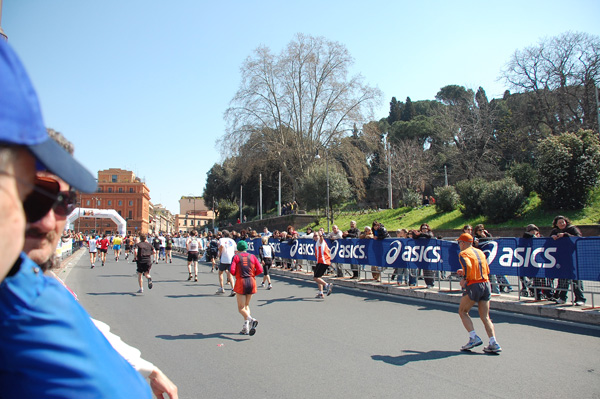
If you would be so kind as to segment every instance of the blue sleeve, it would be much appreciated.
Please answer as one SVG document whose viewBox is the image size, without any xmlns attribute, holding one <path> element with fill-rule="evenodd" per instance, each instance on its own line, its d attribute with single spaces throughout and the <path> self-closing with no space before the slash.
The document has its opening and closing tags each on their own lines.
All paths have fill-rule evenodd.
<svg viewBox="0 0 600 399">
<path fill-rule="evenodd" d="M 119 354 L 112 347 L 93 323 L 87 313 L 67 290 L 55 279 L 44 276 L 36 264 L 24 257 L 19 272 L 14 276 L 5 279 L 0 286 L 0 383 L 2 397 L 19 398 L 128 398 L 152 398 L 149 386 L 139 373 Z"/>
</svg>

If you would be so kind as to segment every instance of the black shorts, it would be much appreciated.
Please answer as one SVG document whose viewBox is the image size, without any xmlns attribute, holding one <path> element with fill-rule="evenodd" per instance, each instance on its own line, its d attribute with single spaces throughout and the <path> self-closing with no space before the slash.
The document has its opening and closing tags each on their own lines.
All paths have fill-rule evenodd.
<svg viewBox="0 0 600 399">
<path fill-rule="evenodd" d="M 167 251 L 172 251 L 172 247 L 168 247 L 167 245 L 166 250 Z"/>
<path fill-rule="evenodd" d="M 491 287 L 490 282 L 483 282 L 479 283 L 475 283 L 467 286 L 463 295 L 467 295 L 471 300 L 475 302 L 484 301 L 489 301 L 491 298 Z"/>
<path fill-rule="evenodd" d="M 315 278 L 319 278 L 323 276 L 326 272 L 329 266 L 329 265 L 318 263 L 315 268 L 314 271 L 314 276 Z"/>
<path fill-rule="evenodd" d="M 101 248 L 97 250 L 100 252 L 107 253 L 108 251 L 108 249 L 103 249 Z"/>
<path fill-rule="evenodd" d="M 273 267 L 273 258 L 264 258 L 262 261 L 266 263 L 263 265 L 263 272 L 265 276 L 268 276 L 269 274 L 269 268 L 270 270 L 272 265 Z"/>
<path fill-rule="evenodd" d="M 231 264 L 226 264 L 220 263 L 218 267 L 219 271 L 228 271 L 230 270 Z"/>
<path fill-rule="evenodd" d="M 196 262 L 198 261 L 198 257 L 199 253 L 196 251 L 189 251 L 188 254 L 187 261 L 190 262 Z"/>
<path fill-rule="evenodd" d="M 145 273 L 149 272 L 152 266 L 152 261 L 151 260 L 149 261 L 138 262 L 137 265 L 137 272 L 140 273 Z"/>
</svg>

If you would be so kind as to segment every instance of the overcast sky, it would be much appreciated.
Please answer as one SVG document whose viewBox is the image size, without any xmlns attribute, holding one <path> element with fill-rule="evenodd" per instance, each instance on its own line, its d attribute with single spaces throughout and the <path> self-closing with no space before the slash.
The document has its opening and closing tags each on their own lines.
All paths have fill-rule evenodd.
<svg viewBox="0 0 600 399">
<path fill-rule="evenodd" d="M 278 53 L 299 33 L 324 37 L 344 44 L 355 59 L 351 72 L 362 75 L 366 83 L 381 89 L 385 95 L 374 119 L 387 117 L 390 99 L 432 100 L 440 88 L 449 84 L 463 85 L 475 90 L 482 85 L 490 98 L 501 96 L 507 86 L 498 79 L 501 70 L 514 51 L 537 43 L 541 38 L 555 36 L 570 30 L 600 35 L 600 0 L 462 1 L 334 1 L 320 0 L 286 1 L 114 0 L 92 1 L 70 0 L 4 0 L 1 25 L 28 70 L 39 95 L 46 125 L 62 133 L 75 144 L 77 158 L 93 172 L 111 167 L 132 170 L 149 185 L 152 203 L 161 203 L 174 213 L 178 212 L 178 200 L 183 195 L 202 195 L 208 170 L 222 158 L 214 143 L 225 130 L 223 114 L 239 85 L 241 64 L 257 46 L 263 45 Z"/>
</svg>

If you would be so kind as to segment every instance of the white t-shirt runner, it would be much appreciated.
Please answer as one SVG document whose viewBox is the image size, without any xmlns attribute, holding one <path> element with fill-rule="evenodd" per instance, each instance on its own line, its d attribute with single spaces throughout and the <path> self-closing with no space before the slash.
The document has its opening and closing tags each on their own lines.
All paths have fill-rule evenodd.
<svg viewBox="0 0 600 399">
<path fill-rule="evenodd" d="M 222 249 L 220 261 L 223 264 L 231 264 L 232 260 L 235 255 L 235 251 L 237 246 L 236 242 L 230 238 L 220 238 L 219 241 L 219 247 L 223 246 L 223 251 Z"/>
</svg>

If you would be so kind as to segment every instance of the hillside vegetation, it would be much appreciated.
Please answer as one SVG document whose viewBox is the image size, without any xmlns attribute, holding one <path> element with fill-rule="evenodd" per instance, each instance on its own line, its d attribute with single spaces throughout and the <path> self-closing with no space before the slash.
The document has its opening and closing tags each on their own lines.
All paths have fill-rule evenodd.
<svg viewBox="0 0 600 399">
<path fill-rule="evenodd" d="M 458 210 L 445 213 L 437 213 L 434 205 L 416 208 L 404 208 L 376 211 L 343 211 L 335 214 L 334 222 L 342 230 L 348 230 L 351 220 L 356 220 L 358 228 L 362 231 L 365 226 L 370 226 L 375 219 L 384 224 L 389 231 L 394 231 L 399 228 L 416 229 L 423 223 L 428 223 L 433 230 L 446 229 L 460 229 L 467 224 L 473 225 L 483 223 L 487 228 L 518 227 L 524 227 L 528 224 L 533 223 L 541 227 L 550 227 L 555 215 L 563 215 L 569 218 L 576 225 L 588 225 L 600 223 L 600 187 L 594 190 L 590 204 L 582 210 L 545 210 L 541 208 L 541 201 L 535 192 L 528 198 L 526 207 L 520 216 L 509 221 L 499 224 L 494 224 L 487 221 L 485 217 L 467 218 Z M 327 228 L 327 221 L 323 215 L 314 224 L 310 225 L 313 229 L 321 227 Z"/>
</svg>

